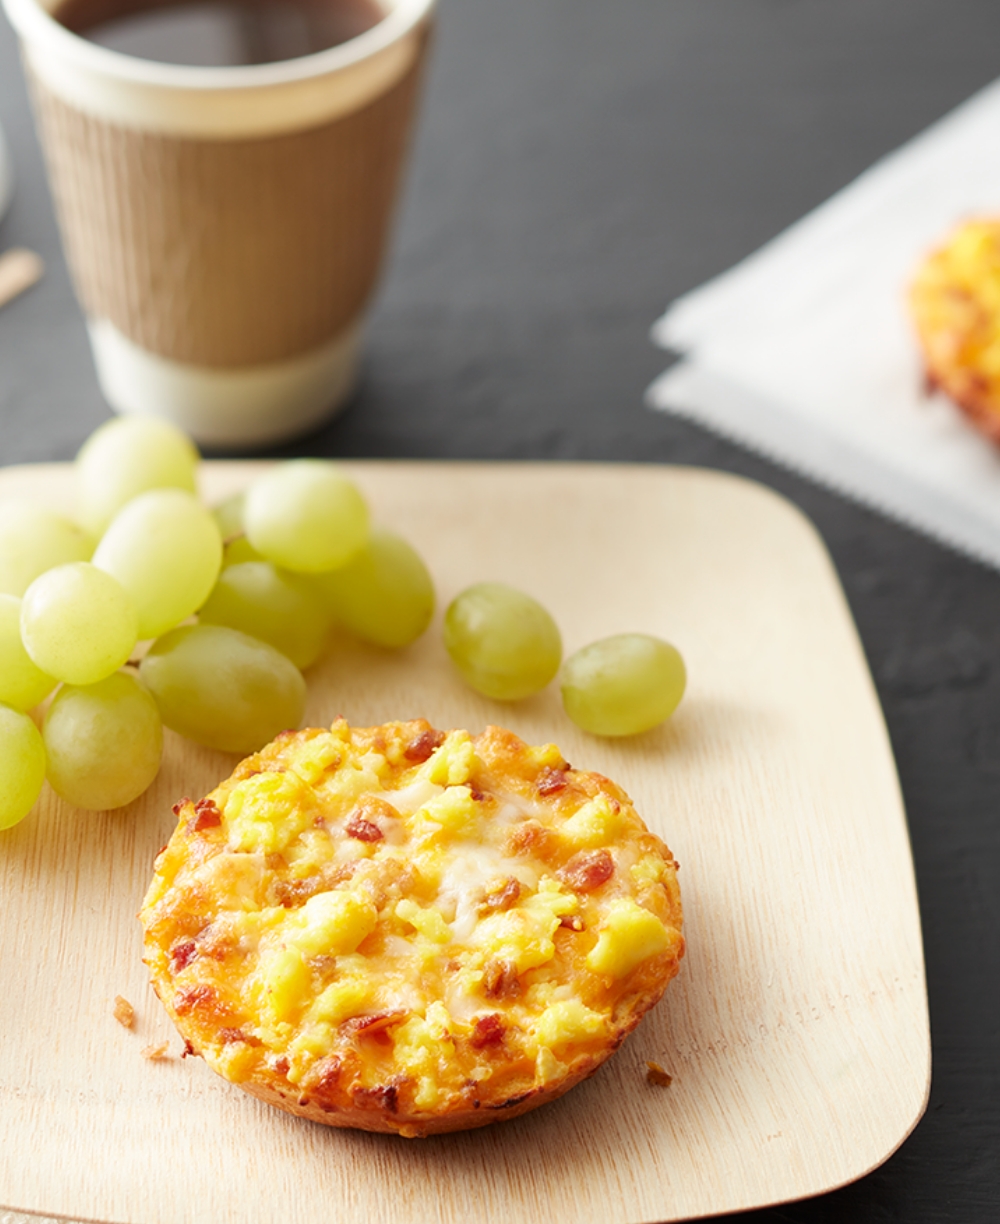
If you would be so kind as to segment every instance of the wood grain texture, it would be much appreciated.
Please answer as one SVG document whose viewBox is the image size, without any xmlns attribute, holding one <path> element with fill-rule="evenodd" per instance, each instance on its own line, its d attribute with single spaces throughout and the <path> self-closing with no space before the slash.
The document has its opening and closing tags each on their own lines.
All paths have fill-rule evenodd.
<svg viewBox="0 0 1000 1224">
<path fill-rule="evenodd" d="M 205 792 L 231 770 L 233 760 L 169 737 L 163 770 L 152 790 L 126 812 L 84 815 L 45 795 L 34 815 L 0 841 L 0 960 L 5 972 L 0 1060 L 0 1201 L 8 1208 L 135 1224 L 182 1224 L 245 1217 L 298 1223 L 344 1214 L 357 1221 L 655 1221 L 739 1210 L 822 1192 L 864 1174 L 896 1149 L 923 1112 L 929 1084 L 929 1036 L 919 924 L 905 820 L 884 724 L 853 624 L 827 554 L 810 524 L 782 498 L 738 478 L 691 469 L 362 463 L 349 465 L 381 520 L 404 531 L 429 560 L 443 605 L 467 583 L 488 578 L 510 581 L 542 598 L 562 626 L 567 650 L 626 628 L 657 633 L 677 643 L 689 664 L 690 692 L 669 725 L 626 742 L 598 741 L 568 723 L 554 690 L 505 708 L 463 689 L 443 653 L 438 622 L 419 644 L 394 656 L 340 642 L 310 676 L 309 722 L 325 725 L 340 713 L 362 724 L 422 715 L 443 728 L 501 722 L 531 741 L 557 741 L 573 764 L 615 777 L 680 860 L 689 955 L 664 1000 L 596 1077 L 532 1116 L 477 1132 L 417 1142 L 312 1126 L 264 1107 L 187 1058 L 146 983 L 135 917 L 155 853 L 172 828 L 171 801 Z M 0 472 L 0 495 L 23 492 L 71 506 L 68 469 L 48 466 Z M 256 464 L 207 465 L 204 491 L 213 499 L 248 483 Z M 136 1006 L 136 1029 L 127 1032 L 111 1016 L 118 993 Z M 669 1089 L 646 1083 L 648 1058 L 673 1074 Z M 145 1062 L 141 1047 L 170 1039 L 172 1059 Z"/>
</svg>

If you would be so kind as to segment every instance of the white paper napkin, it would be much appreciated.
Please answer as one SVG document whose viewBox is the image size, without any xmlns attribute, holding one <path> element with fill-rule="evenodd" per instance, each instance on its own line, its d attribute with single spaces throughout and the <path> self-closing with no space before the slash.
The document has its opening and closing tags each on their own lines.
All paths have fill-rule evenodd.
<svg viewBox="0 0 1000 1224">
<path fill-rule="evenodd" d="M 906 313 L 905 289 L 920 258 L 965 216 L 1000 212 L 1000 80 L 859 177 L 855 182 L 733 269 L 675 302 L 652 331 L 656 342 L 687 355 L 649 388 L 651 406 L 686 415 L 994 566 L 1000 567 L 1000 448 L 979 436 L 951 404 L 924 391 L 921 365 Z"/>
</svg>

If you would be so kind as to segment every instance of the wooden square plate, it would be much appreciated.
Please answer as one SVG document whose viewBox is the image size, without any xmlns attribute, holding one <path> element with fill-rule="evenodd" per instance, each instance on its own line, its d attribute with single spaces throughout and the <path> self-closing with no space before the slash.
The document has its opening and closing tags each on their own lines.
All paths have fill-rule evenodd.
<svg viewBox="0 0 1000 1224">
<path fill-rule="evenodd" d="M 73 811 L 47 791 L 32 817 L 0 838 L 2 1009 L 0 1055 L 0 1202 L 12 1209 L 127 1224 L 212 1224 L 239 1219 L 304 1224 L 342 1217 L 359 1223 L 641 1224 L 747 1209 L 828 1191 L 875 1168 L 904 1140 L 925 1108 L 929 1084 L 929 1034 L 918 912 L 904 813 L 884 723 L 853 623 L 827 553 L 810 523 L 774 493 L 738 478 L 700 470 L 598 466 L 347 463 L 382 521 L 406 534 L 428 559 L 442 606 L 473 580 L 501 579 L 536 594 L 560 622 L 568 651 L 615 631 L 646 630 L 675 642 L 689 663 L 690 690 L 670 724 L 630 741 L 599 740 L 581 732 L 563 715 L 556 686 L 531 700 L 503 707 L 464 689 L 440 645 L 440 616 L 421 642 L 395 655 L 340 642 L 310 676 L 309 723 L 326 725 L 341 713 L 360 726 L 419 715 L 444 728 L 500 722 L 532 742 L 555 741 L 577 767 L 600 770 L 620 782 L 680 861 L 689 954 L 663 1001 L 602 1071 L 561 1100 L 521 1119 L 465 1134 L 418 1141 L 329 1129 L 285 1116 L 216 1078 L 199 1059 L 180 1059 L 181 1044 L 147 985 L 136 915 L 156 851 L 173 828 L 172 801 L 203 794 L 232 770 L 233 760 L 170 736 L 158 783 L 130 809 L 104 815 Z M 0 471 L 0 496 L 23 494 L 72 509 L 72 469 L 52 466 Z M 206 464 L 203 490 L 211 501 L 247 484 L 261 464 Z M 111 1016 L 119 993 L 136 1007 L 136 1028 L 126 1031 Z M 660 1063 L 674 1078 L 669 1088 L 646 1082 L 646 1059 Z M 171 1058 L 148 1062 L 140 1049 L 168 1040 Z"/>
</svg>

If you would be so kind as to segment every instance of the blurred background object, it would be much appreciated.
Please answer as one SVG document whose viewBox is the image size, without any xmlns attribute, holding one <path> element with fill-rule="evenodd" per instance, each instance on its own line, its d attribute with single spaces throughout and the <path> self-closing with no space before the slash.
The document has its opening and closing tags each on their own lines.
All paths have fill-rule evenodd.
<svg viewBox="0 0 1000 1224">
<path fill-rule="evenodd" d="M 2 127 L 0 127 L 0 219 L 2 219 L 10 202 L 13 191 L 13 177 L 10 159 Z"/>
</svg>

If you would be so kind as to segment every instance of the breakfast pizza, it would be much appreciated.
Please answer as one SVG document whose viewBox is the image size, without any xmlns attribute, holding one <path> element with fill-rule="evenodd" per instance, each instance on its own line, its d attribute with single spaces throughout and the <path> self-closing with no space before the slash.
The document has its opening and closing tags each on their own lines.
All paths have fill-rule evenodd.
<svg viewBox="0 0 1000 1224">
<path fill-rule="evenodd" d="M 438 731 L 421 719 L 359 730 L 338 719 L 331 728 L 288 732 L 245 761 L 207 797 L 176 804 L 177 829 L 159 856 L 141 912 L 145 958 L 157 993 L 188 1046 L 222 1076 L 265 1101 L 314 1121 L 414 1137 L 473 1127 L 516 1116 L 560 1095 L 596 1070 L 662 995 L 683 957 L 682 916 L 674 856 L 641 820 L 623 789 L 600 774 L 573 769 L 553 744 L 533 748 L 505 729 Z"/>
<path fill-rule="evenodd" d="M 993 440 L 1000 443 L 1000 219 L 979 218 L 964 223 L 922 262 L 910 290 L 910 307 L 924 359 L 928 383 L 944 392 L 969 418 L 975 426 Z"/>
</svg>

